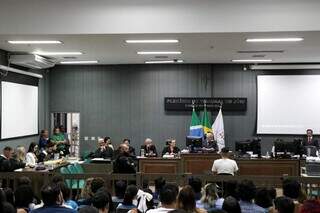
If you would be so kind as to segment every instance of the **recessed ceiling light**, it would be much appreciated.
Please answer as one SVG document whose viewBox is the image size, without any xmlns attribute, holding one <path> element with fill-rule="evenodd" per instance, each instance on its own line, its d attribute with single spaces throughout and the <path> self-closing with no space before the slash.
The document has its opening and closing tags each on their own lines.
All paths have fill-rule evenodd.
<svg viewBox="0 0 320 213">
<path fill-rule="evenodd" d="M 61 61 L 60 64 L 95 64 L 99 62 L 96 60 L 92 60 L 90 61 Z"/>
<path fill-rule="evenodd" d="M 13 44 L 59 44 L 63 43 L 61 41 L 49 40 L 35 40 L 31 41 L 21 40 L 9 40 L 8 43 Z"/>
<path fill-rule="evenodd" d="M 125 40 L 126 43 L 178 43 L 179 41 L 175 39 L 161 39 L 157 40 Z"/>
<path fill-rule="evenodd" d="M 164 60 L 162 61 L 147 61 L 144 63 L 149 64 L 156 64 L 171 63 L 181 63 L 185 61 L 181 60 Z"/>
<path fill-rule="evenodd" d="M 256 38 L 246 39 L 246 42 L 292 42 L 303 41 L 304 39 L 305 38 L 297 37 L 292 37 L 290 38 Z"/>
<path fill-rule="evenodd" d="M 270 62 L 273 60 L 271 59 L 234 59 L 230 61 L 234 62 Z"/>
<path fill-rule="evenodd" d="M 162 55 L 181 54 L 181 52 L 179 51 L 141 51 L 137 52 L 137 54 L 142 55 L 152 55 L 150 54 Z"/>
<path fill-rule="evenodd" d="M 33 53 L 33 54 L 42 55 L 50 56 L 61 55 L 82 55 L 82 53 L 80 52 L 46 52 L 40 51 L 36 51 L 34 52 Z"/>
</svg>

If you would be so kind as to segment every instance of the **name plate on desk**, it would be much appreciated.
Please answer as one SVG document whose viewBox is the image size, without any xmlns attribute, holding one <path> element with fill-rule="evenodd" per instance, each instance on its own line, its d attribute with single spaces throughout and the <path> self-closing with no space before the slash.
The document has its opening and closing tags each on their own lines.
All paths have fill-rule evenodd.
<svg viewBox="0 0 320 213">
<path fill-rule="evenodd" d="M 247 109 L 247 98 L 240 97 L 222 98 L 210 98 L 202 97 L 204 98 L 180 97 L 165 97 L 164 100 L 165 111 L 192 111 L 192 107 L 193 103 L 197 111 L 199 110 L 203 110 L 204 106 L 204 103 L 206 103 L 206 107 L 208 111 L 215 111 L 219 110 L 221 105 L 222 105 L 223 109 L 223 111 L 246 111 Z"/>
</svg>

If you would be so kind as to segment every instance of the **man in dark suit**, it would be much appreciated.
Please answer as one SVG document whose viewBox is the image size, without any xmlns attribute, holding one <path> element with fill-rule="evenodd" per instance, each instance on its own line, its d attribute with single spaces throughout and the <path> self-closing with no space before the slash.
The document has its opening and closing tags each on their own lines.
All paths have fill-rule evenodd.
<svg viewBox="0 0 320 213">
<path fill-rule="evenodd" d="M 148 138 L 146 138 L 144 142 L 144 145 L 140 146 L 142 147 L 140 148 L 144 150 L 144 156 L 151 157 L 157 157 L 157 153 L 155 145 L 152 143 L 152 139 Z"/>
<path fill-rule="evenodd" d="M 105 158 L 103 159 L 112 158 L 113 156 L 113 149 L 107 145 L 107 143 L 103 140 L 105 139 L 99 139 L 98 142 L 99 148 L 95 151 L 94 156 L 96 158 Z"/>
<path fill-rule="evenodd" d="M 0 155 L 0 171 L 4 172 L 8 172 L 12 170 L 11 160 L 13 159 L 14 150 L 10 147 L 8 146 L 3 149 L 3 153 L 4 154 Z"/>
<path fill-rule="evenodd" d="M 306 132 L 307 136 L 303 141 L 303 146 L 314 146 L 318 148 L 319 148 L 319 144 L 317 139 L 314 139 L 313 134 L 313 130 L 311 129 L 307 129 Z"/>
<path fill-rule="evenodd" d="M 217 143 L 214 139 L 214 135 L 210 132 L 209 131 L 206 135 L 206 138 L 203 143 L 203 149 L 208 151 L 217 152 L 219 149 Z"/>
<path fill-rule="evenodd" d="M 127 144 L 122 143 L 119 147 L 119 154 L 114 162 L 113 166 L 114 173 L 136 173 L 135 163 L 133 157 L 130 155 L 129 150 L 129 146 L 125 145 Z"/>
<path fill-rule="evenodd" d="M 123 143 L 127 145 L 128 147 L 129 145 L 129 152 L 131 156 L 136 156 L 135 149 L 135 148 L 130 145 L 130 139 L 126 138 L 124 140 L 123 138 Z"/>
</svg>

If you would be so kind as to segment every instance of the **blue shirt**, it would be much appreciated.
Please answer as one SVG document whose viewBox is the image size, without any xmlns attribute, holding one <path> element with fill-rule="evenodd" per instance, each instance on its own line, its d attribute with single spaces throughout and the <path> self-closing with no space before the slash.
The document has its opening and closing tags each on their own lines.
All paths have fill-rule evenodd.
<svg viewBox="0 0 320 213">
<path fill-rule="evenodd" d="M 48 144 L 48 139 L 42 138 L 42 136 L 39 140 L 39 149 L 42 150 L 40 149 L 45 149 L 47 144 Z"/>
<path fill-rule="evenodd" d="M 71 209 L 58 205 L 54 205 L 52 206 L 45 206 L 31 211 L 31 213 L 77 213 L 77 211 L 73 209 Z"/>
<path fill-rule="evenodd" d="M 70 206 L 72 209 L 77 210 L 78 209 L 78 205 L 75 201 L 71 200 L 69 200 L 65 202 L 65 205 Z"/>
<path fill-rule="evenodd" d="M 240 200 L 239 202 L 241 210 L 242 213 L 266 213 L 269 211 L 267 211 L 263 208 L 253 203 Z"/>
</svg>

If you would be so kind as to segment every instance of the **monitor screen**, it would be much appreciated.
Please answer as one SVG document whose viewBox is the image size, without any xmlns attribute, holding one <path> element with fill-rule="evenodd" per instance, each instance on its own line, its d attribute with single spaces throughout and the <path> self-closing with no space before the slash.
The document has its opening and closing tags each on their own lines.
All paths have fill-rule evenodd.
<svg viewBox="0 0 320 213">
<path fill-rule="evenodd" d="M 202 137 L 187 136 L 186 139 L 186 146 L 189 147 L 189 146 L 196 147 L 202 147 Z"/>
</svg>

